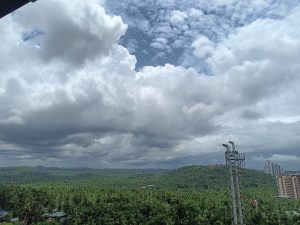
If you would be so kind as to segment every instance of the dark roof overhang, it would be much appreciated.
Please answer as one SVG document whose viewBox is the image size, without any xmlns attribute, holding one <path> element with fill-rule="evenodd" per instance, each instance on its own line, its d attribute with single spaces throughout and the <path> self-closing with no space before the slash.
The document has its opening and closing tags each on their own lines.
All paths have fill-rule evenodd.
<svg viewBox="0 0 300 225">
<path fill-rule="evenodd" d="M 1 18 L 12 12 L 17 9 L 25 5 L 30 2 L 34 2 L 37 0 L 0 0 L 0 18 Z"/>
</svg>

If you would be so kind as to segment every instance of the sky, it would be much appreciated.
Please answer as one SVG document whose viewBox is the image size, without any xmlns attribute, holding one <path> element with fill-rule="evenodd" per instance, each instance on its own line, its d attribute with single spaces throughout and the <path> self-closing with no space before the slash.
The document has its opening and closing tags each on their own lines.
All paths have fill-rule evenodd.
<svg viewBox="0 0 300 225">
<path fill-rule="evenodd" d="M 239 151 L 246 154 L 246 164 L 248 168 L 262 169 L 266 160 L 272 160 L 281 163 L 286 170 L 300 170 L 300 24 L 300 1 L 266 0 L 230 0 L 200 1 L 188 0 L 179 2 L 174 0 L 72 0 L 38 0 L 1 19 L 0 28 L 0 166 L 42 166 L 108 168 L 173 168 L 193 164 L 215 164 L 224 163 L 224 148 L 220 145 L 231 140 L 235 141 Z"/>
</svg>

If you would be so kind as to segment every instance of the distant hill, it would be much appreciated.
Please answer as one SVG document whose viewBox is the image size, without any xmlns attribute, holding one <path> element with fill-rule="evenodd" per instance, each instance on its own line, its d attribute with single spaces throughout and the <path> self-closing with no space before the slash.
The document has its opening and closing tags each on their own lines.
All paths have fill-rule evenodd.
<svg viewBox="0 0 300 225">
<path fill-rule="evenodd" d="M 300 171 L 285 171 L 284 175 L 300 175 Z"/>
<path fill-rule="evenodd" d="M 229 185 L 228 176 L 228 171 L 226 166 L 188 166 L 166 172 L 165 181 L 169 186 L 176 186 L 180 188 L 194 188 L 209 189 L 213 188 L 216 189 L 222 188 Z M 257 170 L 241 169 L 240 174 L 242 187 L 248 188 L 253 187 L 275 187 L 275 178 L 269 175 Z"/>
<path fill-rule="evenodd" d="M 83 184 L 89 182 L 95 182 L 99 184 L 99 186 L 117 186 L 140 187 L 150 185 L 151 187 L 178 188 L 220 189 L 221 188 L 228 187 L 228 172 L 225 166 L 187 166 L 175 170 L 149 169 L 100 169 L 78 168 L 67 169 L 40 167 L 20 167 L 0 168 L 0 183 L 16 183 L 20 184 L 54 182 L 67 182 Z M 258 170 L 241 169 L 241 179 L 242 187 L 246 188 L 257 187 L 275 187 L 275 178 Z"/>
<path fill-rule="evenodd" d="M 32 183 L 55 182 L 64 181 L 68 182 L 75 181 L 80 181 L 94 179 L 117 179 L 147 177 L 151 177 L 156 174 L 160 173 L 165 170 L 157 169 L 101 169 L 79 168 L 73 168 L 69 169 L 52 167 L 6 167 L 0 168 L 0 183 L 17 183 L 21 184 Z"/>
</svg>

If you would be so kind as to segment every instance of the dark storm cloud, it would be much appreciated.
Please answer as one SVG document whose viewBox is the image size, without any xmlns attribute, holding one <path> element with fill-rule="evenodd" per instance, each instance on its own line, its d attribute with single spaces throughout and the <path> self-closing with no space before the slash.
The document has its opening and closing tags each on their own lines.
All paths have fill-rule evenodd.
<svg viewBox="0 0 300 225">
<path fill-rule="evenodd" d="M 260 113 L 259 115 L 259 113 L 249 109 L 245 109 L 240 116 L 243 118 L 252 120 L 256 120 L 261 118 L 262 117 Z"/>
</svg>

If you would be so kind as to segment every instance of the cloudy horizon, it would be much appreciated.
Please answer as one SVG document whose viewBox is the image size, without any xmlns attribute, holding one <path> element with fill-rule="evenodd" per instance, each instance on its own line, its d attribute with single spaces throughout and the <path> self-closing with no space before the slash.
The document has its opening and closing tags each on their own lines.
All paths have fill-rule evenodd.
<svg viewBox="0 0 300 225">
<path fill-rule="evenodd" d="M 224 163 L 224 151 L 221 144 L 230 140 L 235 141 L 240 152 L 246 153 L 246 164 L 248 168 L 262 169 L 266 160 L 272 160 L 281 163 L 286 170 L 300 170 L 300 106 L 299 102 L 300 90 L 300 1 L 262 0 L 238 0 L 196 1 L 187 0 L 179 4 L 174 0 L 162 1 L 125 0 L 121 2 L 114 0 L 75 0 L 71 2 L 66 0 L 39 0 L 26 6 L 0 20 L 0 74 L 0 166 L 37 166 L 115 168 L 174 168 L 190 164 Z"/>
</svg>

